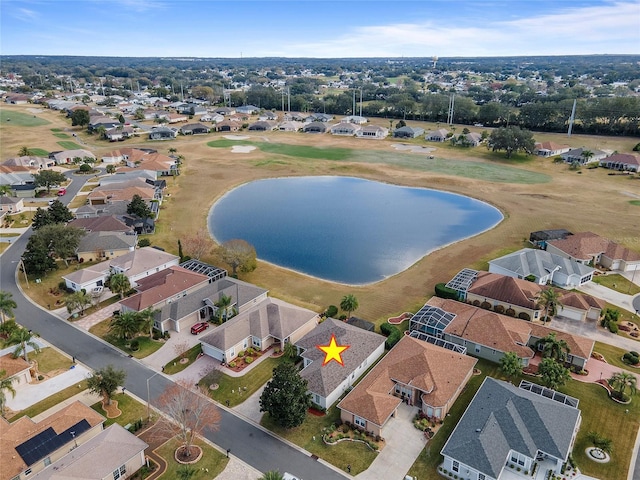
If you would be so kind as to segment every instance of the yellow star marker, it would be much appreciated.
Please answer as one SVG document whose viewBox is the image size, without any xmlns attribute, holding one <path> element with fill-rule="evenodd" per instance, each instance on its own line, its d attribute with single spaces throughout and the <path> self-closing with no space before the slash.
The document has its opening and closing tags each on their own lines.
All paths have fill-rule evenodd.
<svg viewBox="0 0 640 480">
<path fill-rule="evenodd" d="M 328 345 L 317 345 L 317 348 L 325 353 L 325 358 L 322 366 L 326 365 L 333 360 L 343 366 L 345 366 L 341 356 L 342 352 L 350 347 L 350 345 L 338 345 L 334 334 L 332 334 L 330 342 Z"/>
</svg>

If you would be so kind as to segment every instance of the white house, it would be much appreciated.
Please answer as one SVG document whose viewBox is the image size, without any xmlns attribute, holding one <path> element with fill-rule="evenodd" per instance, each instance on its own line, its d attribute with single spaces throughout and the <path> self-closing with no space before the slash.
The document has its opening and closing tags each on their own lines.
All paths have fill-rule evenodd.
<svg viewBox="0 0 640 480">
<path fill-rule="evenodd" d="M 356 138 L 364 138 L 383 139 L 387 137 L 389 133 L 389 129 L 388 128 L 375 125 L 368 125 L 363 127 L 356 131 Z"/>
</svg>

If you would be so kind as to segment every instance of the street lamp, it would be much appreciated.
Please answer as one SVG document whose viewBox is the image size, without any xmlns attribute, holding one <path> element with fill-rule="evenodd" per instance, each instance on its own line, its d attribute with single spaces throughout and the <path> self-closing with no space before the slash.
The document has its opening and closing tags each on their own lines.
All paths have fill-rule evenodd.
<svg viewBox="0 0 640 480">
<path fill-rule="evenodd" d="M 147 388 L 147 417 L 149 420 L 150 416 L 150 380 L 154 377 L 160 373 L 161 372 L 156 372 L 146 380 Z"/>
</svg>

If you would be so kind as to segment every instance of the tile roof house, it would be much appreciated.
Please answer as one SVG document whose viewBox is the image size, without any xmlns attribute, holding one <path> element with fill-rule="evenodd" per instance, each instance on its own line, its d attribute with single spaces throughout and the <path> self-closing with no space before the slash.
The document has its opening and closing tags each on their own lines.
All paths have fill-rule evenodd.
<svg viewBox="0 0 640 480">
<path fill-rule="evenodd" d="M 113 183 L 97 187 L 87 195 L 88 205 L 100 205 L 109 204 L 120 201 L 124 201 L 129 202 L 133 199 L 134 195 L 138 195 L 144 200 L 148 202 L 156 198 L 156 189 L 148 184 L 143 180 L 128 180 L 130 181 L 119 183 Z"/>
<path fill-rule="evenodd" d="M 277 124 L 275 122 L 263 120 L 264 121 L 258 121 L 253 123 L 248 126 L 248 130 L 253 131 L 271 131 L 276 129 L 277 128 Z"/>
<path fill-rule="evenodd" d="M 52 167 L 56 165 L 55 159 L 42 157 L 32 156 L 20 156 L 10 158 L 1 163 L 2 165 L 11 167 L 15 166 L 22 167 L 27 167 L 36 170 L 43 169 L 47 169 Z"/>
<path fill-rule="evenodd" d="M 221 132 L 236 132 L 242 130 L 242 121 L 231 120 L 225 120 L 217 123 L 215 127 L 216 131 Z"/>
<path fill-rule="evenodd" d="M 505 352 L 515 352 L 522 361 L 523 366 L 528 366 L 530 358 L 534 356 L 537 341 L 552 333 L 566 342 L 570 351 L 566 362 L 583 369 L 593 350 L 594 341 L 588 338 L 556 330 L 549 327 L 514 318 L 450 299 L 432 297 L 410 320 L 409 331 L 415 332 L 466 347 L 469 354 L 498 363 Z"/>
<path fill-rule="evenodd" d="M 512 469 L 524 472 L 525 477 L 531 473 L 536 462 L 540 473 L 551 471 L 561 476 L 562 468 L 572 450 L 581 422 L 581 413 L 577 406 L 577 401 L 563 395 L 556 396 L 554 391 L 540 387 L 529 390 L 516 387 L 509 383 L 487 377 L 479 389 L 441 451 L 444 458 L 443 469 L 460 478 L 485 480 L 515 478 Z"/>
<path fill-rule="evenodd" d="M 103 480 L 124 479 L 131 476 L 146 464 L 145 450 L 149 445 L 118 424 L 114 423 L 94 437 L 71 451 L 63 457 L 47 466 L 44 470 L 29 478 L 35 480 L 67 480 L 71 479 L 94 480 Z"/>
<path fill-rule="evenodd" d="M 85 149 L 77 149 L 73 150 L 66 150 L 58 152 L 54 152 L 49 155 L 55 160 L 57 165 L 64 164 L 69 164 L 74 163 L 74 159 L 79 158 L 84 160 L 88 158 L 95 162 L 96 156 L 91 152 Z"/>
<path fill-rule="evenodd" d="M 3 378 L 13 379 L 12 385 L 14 388 L 22 384 L 30 383 L 32 378 L 30 372 L 31 365 L 20 356 L 14 358 L 13 353 L 10 352 L 0 356 L 0 371 L 6 372 Z"/>
<path fill-rule="evenodd" d="M 285 121 L 284 121 L 278 125 L 278 130 L 282 131 L 293 132 L 297 132 L 301 130 L 303 128 L 304 124 L 305 123 L 291 120 L 287 120 Z"/>
<path fill-rule="evenodd" d="M 424 129 L 420 127 L 411 127 L 405 125 L 405 126 L 398 128 L 393 131 L 393 138 L 416 138 L 424 134 Z"/>
<path fill-rule="evenodd" d="M 639 157 L 633 154 L 615 154 L 600 160 L 600 166 L 610 169 L 622 171 L 629 171 L 636 172 L 640 171 L 640 161 Z"/>
<path fill-rule="evenodd" d="M 376 333 L 367 331 L 338 320 L 328 318 L 294 343 L 303 359 L 303 368 L 300 372 L 300 376 L 308 381 L 308 391 L 312 396 L 312 401 L 321 407 L 326 409 L 332 406 L 348 388 L 354 384 L 367 369 L 377 361 L 384 352 L 385 337 Z M 325 353 L 317 348 L 318 345 L 329 345 L 331 338 L 333 334 L 338 345 L 354 346 L 342 352 L 341 356 L 344 366 L 333 361 L 323 366 Z"/>
<path fill-rule="evenodd" d="M 535 143 L 534 154 L 543 157 L 551 157 L 563 154 L 569 152 L 571 149 L 571 147 L 567 145 L 559 144 L 550 141 L 548 142 Z"/>
<path fill-rule="evenodd" d="M 201 338 L 202 349 L 204 353 L 216 359 L 228 362 L 236 358 L 239 352 L 251 347 L 261 350 L 265 350 L 274 343 L 295 343 L 318 324 L 319 317 L 315 312 L 295 306 L 273 298 L 266 298 L 249 310 L 234 317 L 216 328 L 210 333 Z"/>
<path fill-rule="evenodd" d="M 590 281 L 594 273 L 594 269 L 583 264 L 553 253 L 535 249 L 525 248 L 489 261 L 489 272 L 510 276 L 523 279 L 529 276 L 535 277 L 535 282 L 544 285 L 550 283 L 565 288 L 576 288 Z"/>
<path fill-rule="evenodd" d="M 405 402 L 409 405 L 418 407 L 424 414 L 432 418 L 443 419 L 459 395 L 471 376 L 477 359 L 405 335 L 377 365 L 338 404 L 342 421 L 347 421 L 367 431 L 383 436 L 385 427 L 395 413 L 401 403 Z"/>
<path fill-rule="evenodd" d="M 34 422 L 30 417 L 24 416 L 12 423 L 0 417 L 0 480 L 24 480 L 41 471 L 48 465 L 63 457 L 76 445 L 81 445 L 102 432 L 105 418 L 89 407 L 78 401 L 71 404 L 52 414 L 48 417 L 38 422 Z"/>
<path fill-rule="evenodd" d="M 427 133 L 425 137 L 425 140 L 429 141 L 438 142 L 442 142 L 446 141 L 450 132 L 448 130 L 444 129 L 438 129 L 438 130 Z"/>
<path fill-rule="evenodd" d="M 81 238 L 76 253 L 79 262 L 107 259 L 118 257 L 134 251 L 137 243 L 137 235 L 133 232 L 96 231 L 88 233 Z"/>
<path fill-rule="evenodd" d="M 24 207 L 24 199 L 15 197 L 10 197 L 6 195 L 2 195 L 0 198 L 0 212 L 15 213 L 20 212 Z"/>
<path fill-rule="evenodd" d="M 548 242 L 547 247 L 547 251 L 583 264 L 600 265 L 611 270 L 624 272 L 629 271 L 640 270 L 640 253 L 631 250 L 613 241 L 590 232 L 582 232 L 571 236 L 563 240 L 556 240 Z"/>
<path fill-rule="evenodd" d="M 585 165 L 594 162 L 598 162 L 606 157 L 607 157 L 607 153 L 603 151 L 594 149 L 579 148 L 577 149 L 572 149 L 565 153 L 561 154 L 562 160 L 567 163 L 577 163 L 581 165 Z"/>
</svg>

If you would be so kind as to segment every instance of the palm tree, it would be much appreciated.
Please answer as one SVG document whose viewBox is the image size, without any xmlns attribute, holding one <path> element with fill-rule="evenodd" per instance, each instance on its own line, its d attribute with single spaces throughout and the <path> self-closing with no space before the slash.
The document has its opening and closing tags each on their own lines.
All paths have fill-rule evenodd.
<svg viewBox="0 0 640 480">
<path fill-rule="evenodd" d="M 36 335 L 30 330 L 20 327 L 13 330 L 5 342 L 6 345 L 17 345 L 17 346 L 13 353 L 13 357 L 16 358 L 22 354 L 24 359 L 28 364 L 29 362 L 27 347 L 31 347 L 36 353 L 40 353 L 40 346 L 33 340 Z"/>
<path fill-rule="evenodd" d="M 591 151 L 589 150 L 584 150 L 581 155 L 584 160 L 584 164 L 590 163 L 589 162 L 589 161 L 594 155 L 595 154 Z"/>
<path fill-rule="evenodd" d="M 536 342 L 536 346 L 543 344 L 542 356 L 546 358 L 551 358 L 558 362 L 563 362 L 567 359 L 570 349 L 566 341 L 562 339 L 558 339 L 555 332 L 553 332 Z"/>
<path fill-rule="evenodd" d="M 548 288 L 539 293 L 536 299 L 537 304 L 545 310 L 545 315 L 543 319 L 544 323 L 552 317 L 556 315 L 558 311 L 558 309 L 564 307 L 560 300 L 560 296 L 556 290 L 552 288 Z"/>
<path fill-rule="evenodd" d="M 284 480 L 284 476 L 279 471 L 273 470 L 272 471 L 268 471 L 266 472 L 261 476 L 259 480 Z"/>
<path fill-rule="evenodd" d="M 237 314 L 237 310 L 235 306 L 232 306 L 232 297 L 222 294 L 218 301 L 213 304 L 217 307 L 217 310 L 215 316 L 217 323 L 222 323 Z"/>
<path fill-rule="evenodd" d="M 23 146 L 19 149 L 18 154 L 18 156 L 29 156 L 30 154 L 29 148 L 25 146 Z"/>
<path fill-rule="evenodd" d="M 351 294 L 348 294 L 343 297 L 340 304 L 340 308 L 347 313 L 347 318 L 351 318 L 351 313 L 358 309 L 359 304 L 355 296 Z"/>
<path fill-rule="evenodd" d="M 289 358 L 295 358 L 298 354 L 296 346 L 292 343 L 290 342 L 286 342 L 283 349 L 283 354 Z"/>
<path fill-rule="evenodd" d="M 138 312 L 130 311 L 125 311 L 113 320 L 110 326 L 110 330 L 114 332 L 117 336 L 121 336 L 124 341 L 136 334 L 141 330 L 141 320 Z"/>
<path fill-rule="evenodd" d="M 14 317 L 13 313 L 13 309 L 17 308 L 17 304 L 13 299 L 11 293 L 4 291 L 0 291 L 0 323 L 4 323 L 5 319 L 9 319 Z"/>
<path fill-rule="evenodd" d="M 149 338 L 153 338 L 153 332 L 155 316 L 159 311 L 159 310 L 149 307 L 138 313 L 140 321 L 140 326 L 141 330 L 147 330 L 148 328 L 149 334 Z"/>
<path fill-rule="evenodd" d="M 629 389 L 631 396 L 635 394 L 637 390 L 637 379 L 635 375 L 631 373 L 625 372 L 618 372 L 613 375 L 609 381 L 609 383 L 614 390 L 619 394 L 619 398 L 622 399 L 624 398 L 624 392 Z"/>
<path fill-rule="evenodd" d="M 11 393 L 13 398 L 14 396 L 15 398 L 16 392 L 13 386 L 13 382 L 16 378 L 3 378 L 7 375 L 5 370 L 0 370 L 0 415 L 4 416 L 4 408 L 6 401 L 6 396 L 5 392 L 7 391 Z"/>
<path fill-rule="evenodd" d="M 9 185 L 0 185 L 0 196 L 4 196 L 10 193 L 11 191 L 11 186 Z"/>
<path fill-rule="evenodd" d="M 124 294 L 131 288 L 130 282 L 128 278 L 125 274 L 121 273 L 116 273 L 111 276 L 109 280 L 109 287 L 112 292 L 119 294 L 121 299 L 124 298 Z"/>
</svg>

